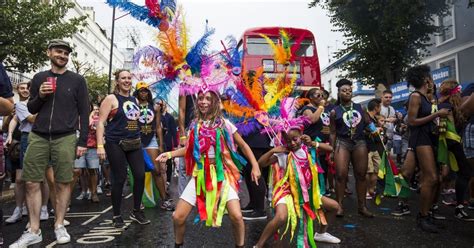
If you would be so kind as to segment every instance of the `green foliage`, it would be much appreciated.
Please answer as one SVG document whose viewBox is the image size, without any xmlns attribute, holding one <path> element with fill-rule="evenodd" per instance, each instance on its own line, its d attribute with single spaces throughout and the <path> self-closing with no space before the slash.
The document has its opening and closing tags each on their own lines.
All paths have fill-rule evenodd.
<svg viewBox="0 0 474 248">
<path fill-rule="evenodd" d="M 108 76 L 109 75 L 105 74 L 100 75 L 94 72 L 86 74 L 85 78 L 87 82 L 90 101 L 94 103 L 99 103 L 101 99 L 105 97 L 108 93 Z"/>
<path fill-rule="evenodd" d="M 433 18 L 435 15 L 442 16 L 446 15 L 449 5 L 443 0 L 337 0 L 327 1 L 313 0 L 308 7 L 321 6 L 329 11 L 331 21 L 338 31 L 342 32 L 346 40 L 343 44 L 347 47 L 339 51 L 336 55 L 338 59 L 347 54 L 355 55 L 353 59 L 344 64 L 343 69 L 348 70 L 348 77 L 360 80 L 364 84 L 377 85 L 381 83 L 387 86 L 400 81 L 405 70 L 412 65 L 418 63 L 422 54 L 427 52 L 426 47 L 431 44 L 430 35 L 437 33 L 443 29 L 436 26 Z"/>
<path fill-rule="evenodd" d="M 85 16 L 77 18 L 73 18 L 66 21 L 64 18 L 68 10 L 74 7 L 74 3 L 67 1 L 54 1 L 54 4 L 46 4 L 39 0 L 21 1 L 9 0 L 0 6 L 0 62 L 5 62 L 7 69 L 11 70 L 15 69 L 22 72 L 34 71 L 45 64 L 47 58 L 46 53 L 47 42 L 52 39 L 61 39 L 67 37 L 78 31 L 80 27 L 85 25 Z"/>
</svg>

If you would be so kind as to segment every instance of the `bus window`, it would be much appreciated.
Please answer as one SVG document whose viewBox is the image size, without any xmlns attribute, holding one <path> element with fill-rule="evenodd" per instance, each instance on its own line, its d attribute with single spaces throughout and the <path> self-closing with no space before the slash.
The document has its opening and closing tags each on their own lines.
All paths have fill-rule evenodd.
<svg viewBox="0 0 474 248">
<path fill-rule="evenodd" d="M 264 38 L 254 38 L 248 37 L 247 40 L 247 53 L 250 55 L 273 55 L 273 51 L 270 46 Z M 272 38 L 273 42 L 277 42 L 277 39 Z"/>
<path fill-rule="evenodd" d="M 314 46 L 311 40 L 302 40 L 304 41 L 300 44 L 300 48 L 296 51 L 296 56 L 299 57 L 310 57 L 314 56 L 313 49 L 314 51 Z"/>
</svg>

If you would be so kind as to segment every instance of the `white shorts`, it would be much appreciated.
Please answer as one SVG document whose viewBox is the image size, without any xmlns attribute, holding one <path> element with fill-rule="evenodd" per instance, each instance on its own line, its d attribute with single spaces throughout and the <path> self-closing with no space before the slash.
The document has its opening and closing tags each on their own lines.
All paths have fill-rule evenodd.
<svg viewBox="0 0 474 248">
<path fill-rule="evenodd" d="M 144 149 L 159 149 L 159 144 L 158 144 L 156 136 L 153 136 L 153 137 L 148 145 L 149 146 L 144 147 Z"/>
<path fill-rule="evenodd" d="M 196 196 L 195 179 L 193 176 L 189 181 L 186 187 L 180 197 L 183 200 L 194 206 L 196 205 Z M 239 200 L 239 197 L 236 191 L 231 187 L 229 187 L 227 202 L 231 200 Z M 224 180 L 223 185 L 227 184 L 227 180 Z M 221 190 L 221 194 L 223 191 L 225 190 Z"/>
<path fill-rule="evenodd" d="M 275 207 L 279 205 L 280 204 L 285 204 L 286 206 L 286 197 L 282 197 L 282 199 L 281 197 L 275 205 Z"/>
</svg>

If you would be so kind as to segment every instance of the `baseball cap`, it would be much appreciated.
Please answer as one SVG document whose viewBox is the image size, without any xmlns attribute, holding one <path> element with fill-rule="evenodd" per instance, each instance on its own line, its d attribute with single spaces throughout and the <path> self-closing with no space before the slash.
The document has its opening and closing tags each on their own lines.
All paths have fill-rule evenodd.
<svg viewBox="0 0 474 248">
<path fill-rule="evenodd" d="M 148 89 L 148 84 L 145 82 L 141 81 L 137 83 L 136 86 L 136 90 L 144 89 Z"/>
<path fill-rule="evenodd" d="M 48 45 L 48 49 L 50 49 L 54 47 L 61 47 L 65 48 L 70 52 L 72 52 L 72 49 L 68 42 L 65 41 L 60 39 L 54 39 L 50 41 Z"/>
</svg>

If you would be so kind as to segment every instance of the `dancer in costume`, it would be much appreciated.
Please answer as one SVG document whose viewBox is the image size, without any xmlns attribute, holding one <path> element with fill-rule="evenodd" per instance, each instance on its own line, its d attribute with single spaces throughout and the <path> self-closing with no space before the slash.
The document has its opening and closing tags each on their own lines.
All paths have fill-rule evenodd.
<svg viewBox="0 0 474 248">
<path fill-rule="evenodd" d="M 331 126 L 331 133 L 330 138 L 332 146 L 335 148 L 334 155 L 334 159 L 336 166 L 336 199 L 341 207 L 336 215 L 340 217 L 344 216 L 342 204 L 344 197 L 345 186 L 348 176 L 349 163 L 352 162 L 354 170 L 354 174 L 356 181 L 356 187 L 358 202 L 358 213 L 363 216 L 368 217 L 375 217 L 367 208 L 366 203 L 366 175 L 368 163 L 368 152 L 365 139 L 364 130 L 371 123 L 367 114 L 363 110 L 361 105 L 352 102 L 352 82 L 346 79 L 341 79 L 335 84 L 338 88 L 338 101 L 335 107 L 331 112 L 330 116 Z"/>
<path fill-rule="evenodd" d="M 155 160 L 160 153 L 164 151 L 163 138 L 163 134 L 161 124 L 161 109 L 158 104 L 154 104 L 151 91 L 150 91 L 146 82 L 141 81 L 137 83 L 135 92 L 132 95 L 137 98 L 139 102 L 140 112 L 140 116 L 138 119 L 141 136 L 142 147 L 145 149 L 151 160 L 154 164 L 154 171 L 152 171 L 155 184 L 162 199 L 161 208 L 170 211 L 174 210 L 172 200 L 167 194 L 164 175 L 166 174 L 166 165 L 160 164 Z"/>
<path fill-rule="evenodd" d="M 471 168 L 463 150 L 461 136 L 459 135 L 465 127 L 466 119 L 460 109 L 461 101 L 461 87 L 457 81 L 451 79 L 442 82 L 439 89 L 440 96 L 438 107 L 441 109 L 447 108 L 450 112 L 447 118 L 441 120 L 443 130 L 440 130 L 438 156 L 438 162 L 445 164 L 450 165 L 451 170 L 455 171 L 457 175 L 455 185 L 457 205 L 455 209 L 455 217 L 461 220 L 470 221 L 474 221 L 474 218 L 470 217 L 464 210 L 464 206 L 463 205 L 470 178 L 472 177 L 472 168 Z"/>
<path fill-rule="evenodd" d="M 133 210 L 130 214 L 130 219 L 141 224 L 148 224 L 151 222 L 146 219 L 143 212 L 140 208 L 141 201 L 144 190 L 145 166 L 140 136 L 140 131 L 138 121 L 140 114 L 137 99 L 130 95 L 132 84 L 132 78 L 130 72 L 126 70 L 118 70 L 115 74 L 116 86 L 113 94 L 108 95 L 103 101 L 100 107 L 99 114 L 99 120 L 96 131 L 97 139 L 97 153 L 101 160 L 105 160 L 106 154 L 109 161 L 113 180 L 112 183 L 113 225 L 118 228 L 123 228 L 125 224 L 121 215 L 122 192 L 125 181 L 127 177 L 127 165 L 130 165 L 134 180 L 133 195 Z M 104 128 L 105 130 L 105 148 L 104 145 Z"/>
<path fill-rule="evenodd" d="M 434 88 L 434 83 L 430 73 L 430 68 L 425 65 L 411 67 L 406 74 L 407 82 L 415 88 L 414 92 L 410 94 L 409 98 L 408 115 L 408 122 L 410 131 L 409 146 L 414 149 L 416 159 L 419 163 L 421 171 L 420 212 L 417 217 L 418 226 L 424 231 L 434 233 L 438 233 L 438 228 L 431 220 L 429 213 L 430 208 L 434 202 L 437 186 L 438 188 L 438 169 L 436 165 L 435 148 L 437 145 L 437 137 L 432 131 L 435 124 L 434 121 L 439 117 L 443 118 L 448 116 L 449 112 L 446 108 L 432 113 L 432 103 L 428 98 L 429 90 Z"/>
<path fill-rule="evenodd" d="M 241 149 L 249 161 L 252 168 L 252 179 L 257 182 L 261 174 L 257 162 L 249 147 L 237 132 L 237 128 L 229 121 L 223 118 L 220 106 L 220 99 L 216 92 L 208 90 L 205 83 L 198 94 L 196 117 L 188 134 L 189 138 L 186 147 L 174 151 L 161 154 L 157 159 L 162 163 L 172 158 L 185 156 L 186 162 L 186 173 L 192 177 L 181 196 L 173 215 L 175 238 L 175 247 L 182 247 L 185 229 L 185 222 L 193 207 L 197 207 L 199 220 L 205 221 L 207 226 L 220 227 L 224 210 L 227 209 L 232 225 L 236 247 L 243 247 L 245 230 L 241 212 L 239 198 L 237 193 L 240 179 L 240 172 L 246 161 L 237 154 L 235 144 Z"/>
<path fill-rule="evenodd" d="M 333 218 L 340 207 L 337 202 L 320 194 L 318 178 L 318 169 L 315 161 L 310 154 L 312 149 L 316 149 L 317 154 L 320 151 L 332 152 L 332 147 L 327 144 L 314 141 L 308 136 L 303 134 L 303 125 L 297 121 L 293 120 L 284 124 L 288 124 L 287 130 L 282 130 L 281 134 L 284 146 L 278 146 L 272 149 L 261 157 L 258 162 L 261 167 L 271 166 L 273 186 L 272 206 L 275 211 L 275 216 L 266 226 L 257 243 L 254 247 L 264 247 L 265 242 L 286 223 L 286 228 L 278 233 L 284 235 L 291 227 L 291 237 L 292 239 L 298 222 L 299 231 L 297 235 L 297 247 L 316 247 L 313 237 L 313 220 L 317 218 L 321 225 L 319 231 L 314 234 L 314 240 L 324 242 L 338 244 L 341 240 L 327 233 L 328 223 L 326 220 L 324 211 Z"/>
</svg>

